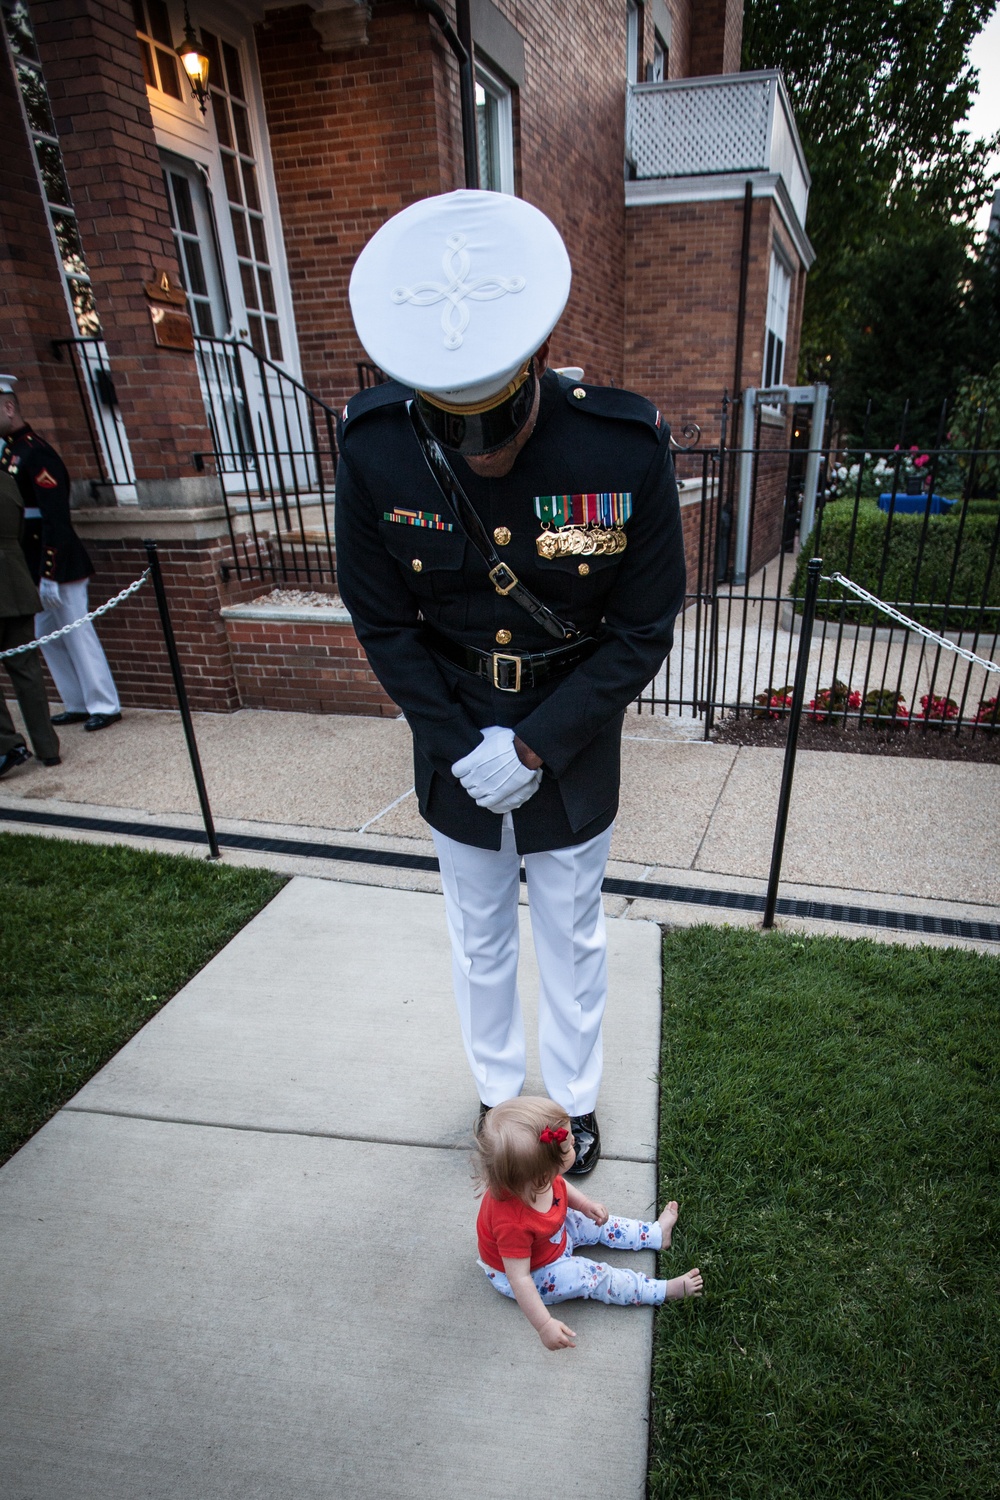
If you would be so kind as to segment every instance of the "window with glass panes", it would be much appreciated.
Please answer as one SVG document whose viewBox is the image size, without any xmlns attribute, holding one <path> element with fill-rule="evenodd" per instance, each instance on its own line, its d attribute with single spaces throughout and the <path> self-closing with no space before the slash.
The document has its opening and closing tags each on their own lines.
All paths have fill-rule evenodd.
<svg viewBox="0 0 1000 1500">
<path fill-rule="evenodd" d="M 251 127 L 250 109 L 238 49 L 203 28 L 201 35 L 203 47 L 210 60 L 209 79 L 230 217 L 238 260 L 250 340 L 256 353 L 280 362 L 283 357 L 274 289 Z"/>
<path fill-rule="evenodd" d="M 484 190 L 514 193 L 512 108 L 511 91 L 499 80 L 480 66 L 476 70 L 475 89 L 480 186 Z"/>
<path fill-rule="evenodd" d="M 133 0 L 133 8 L 146 85 L 180 101 L 185 97 L 182 89 L 178 58 L 174 46 L 168 9 L 165 0 Z"/>
<path fill-rule="evenodd" d="M 204 261 L 202 243 L 203 231 L 199 226 L 189 178 L 183 174 L 167 169 L 163 173 L 171 214 L 171 221 L 190 312 L 198 334 L 213 337 L 218 331 L 215 326 Z"/>
<path fill-rule="evenodd" d="M 763 383 L 765 389 L 782 384 L 783 376 L 784 354 L 791 284 L 791 275 L 777 255 L 772 252 L 766 322 L 766 332 Z"/>
<path fill-rule="evenodd" d="M 30 17 L 25 0 L 1 0 L 4 28 L 12 56 L 15 75 L 35 153 L 40 183 L 54 233 L 64 280 L 80 335 L 84 337 L 100 337 L 101 329 L 79 233 L 79 228 L 67 185 L 61 149 L 40 64 Z"/>
</svg>

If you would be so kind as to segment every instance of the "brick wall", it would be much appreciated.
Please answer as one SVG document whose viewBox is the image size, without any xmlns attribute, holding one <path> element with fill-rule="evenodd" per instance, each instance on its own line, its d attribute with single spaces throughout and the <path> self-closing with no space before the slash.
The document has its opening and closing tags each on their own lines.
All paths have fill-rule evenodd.
<svg viewBox="0 0 1000 1500">
<path fill-rule="evenodd" d="M 381 688 L 350 625 L 229 618 L 227 623 L 232 664 L 241 705 L 246 708 L 398 717 L 399 710 Z"/>
<path fill-rule="evenodd" d="M 700 76 L 736 72 L 740 70 L 743 13 L 743 0 L 698 0 L 690 5 L 690 35 L 688 65 L 688 76 Z"/>
<path fill-rule="evenodd" d="M 185 684 L 192 707 L 225 712 L 240 707 L 225 627 L 219 614 L 220 602 L 236 601 L 267 588 L 258 581 L 250 587 L 235 582 L 228 587 L 219 582 L 219 564 L 230 557 L 228 541 L 159 543 L 158 551 Z M 149 582 L 136 594 L 96 623 L 124 705 L 155 708 L 176 708 L 173 684 L 152 586 Z M 105 601 L 137 577 L 147 565 L 146 552 L 138 541 L 99 541 L 88 537 L 85 542 L 97 570 L 90 589 L 90 608 Z"/>
<path fill-rule="evenodd" d="M 74 332 L 59 276 L 54 247 L 5 44 L 0 50 L 0 198 L 0 367 L 19 378 L 18 393 L 26 419 L 58 444 L 72 470 L 93 464 L 86 427 L 69 364 L 56 361 L 50 341 L 71 336 Z"/>
<path fill-rule="evenodd" d="M 338 54 L 323 53 L 305 7 L 272 13 L 255 32 L 305 383 L 336 405 L 356 388 L 355 362 L 364 357 L 353 328 L 347 295 L 350 272 L 362 247 L 384 220 L 414 200 L 463 185 L 457 65 L 433 21 L 407 4 L 378 5 L 369 24 L 369 46 Z M 621 383 L 623 377 L 625 10 L 594 0 L 570 8 L 556 0 L 503 0 L 499 7 L 525 38 L 525 84 L 516 101 L 517 178 L 520 194 L 550 216 L 566 239 L 574 266 L 573 292 L 552 347 L 554 362 L 583 364 L 590 380 Z"/>
<path fill-rule="evenodd" d="M 257 50 L 305 384 L 336 406 L 356 389 L 355 362 L 366 357 L 354 332 L 347 296 L 350 272 L 362 247 L 384 220 L 414 200 L 459 185 L 440 149 L 440 62 L 429 16 L 408 5 L 379 5 L 369 25 L 369 46 L 344 53 L 324 53 L 306 7 L 274 12 L 256 30 Z"/>
<path fill-rule="evenodd" d="M 601 0 L 581 0 L 570 7 L 560 0 L 497 0 L 498 7 L 525 39 L 525 85 L 520 97 L 522 195 L 550 217 L 566 241 L 573 267 L 573 286 L 568 306 L 556 330 L 551 355 L 554 364 L 582 364 L 590 382 L 622 384 L 624 376 L 625 254 L 624 154 L 626 7 Z"/>
<path fill-rule="evenodd" d="M 399 713 L 378 684 L 350 625 L 226 619 L 220 613 L 223 606 L 246 603 L 271 590 L 271 581 L 248 577 L 221 579 L 222 565 L 233 563 L 229 540 L 222 537 L 209 541 L 161 542 L 157 549 L 189 702 L 194 709 L 227 712 L 244 707 L 327 713 L 351 713 L 395 716 Z M 152 585 L 148 585 L 95 623 L 125 707 L 176 708 L 176 697 Z M 105 602 L 138 576 L 147 565 L 146 552 L 138 540 L 105 541 L 85 539 L 97 570 L 90 587 L 90 608 Z"/>
<path fill-rule="evenodd" d="M 129 0 L 33 0 L 32 11 L 38 46 L 64 156 L 65 166 L 138 478 L 158 480 L 194 475 L 191 453 L 209 447 L 204 411 L 192 354 L 156 347 L 143 285 L 160 266 L 179 279 L 169 215 L 137 43 L 134 15 Z"/>
</svg>

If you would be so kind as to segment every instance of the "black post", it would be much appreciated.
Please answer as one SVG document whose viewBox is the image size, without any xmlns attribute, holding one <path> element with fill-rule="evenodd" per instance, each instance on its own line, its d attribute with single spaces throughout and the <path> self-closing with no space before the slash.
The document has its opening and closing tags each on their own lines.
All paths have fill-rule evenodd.
<svg viewBox="0 0 1000 1500">
<path fill-rule="evenodd" d="M 165 594 L 156 541 L 146 540 L 144 544 L 148 560 L 185 735 L 210 851 L 209 859 L 217 859 L 221 857 L 198 751 L 192 720 Z"/>
<path fill-rule="evenodd" d="M 456 0 L 456 27 L 459 39 L 466 53 L 466 60 L 460 63 L 460 86 L 466 189 L 480 189 L 478 142 L 474 68 L 474 53 L 469 0 Z"/>
<path fill-rule="evenodd" d="M 438 0 L 414 0 L 414 4 L 429 13 L 437 22 L 455 57 L 459 67 L 464 166 L 467 190 L 480 188 L 478 141 L 475 99 L 474 56 L 472 41 L 469 0 L 456 0 L 456 17 L 458 32 L 452 27 Z"/>
<path fill-rule="evenodd" d="M 808 565 L 800 637 L 776 822 L 763 924 L 765 930 L 773 927 L 795 761 L 798 735 L 803 706 L 809 656 L 822 563 L 820 558 L 812 558 Z"/>
</svg>

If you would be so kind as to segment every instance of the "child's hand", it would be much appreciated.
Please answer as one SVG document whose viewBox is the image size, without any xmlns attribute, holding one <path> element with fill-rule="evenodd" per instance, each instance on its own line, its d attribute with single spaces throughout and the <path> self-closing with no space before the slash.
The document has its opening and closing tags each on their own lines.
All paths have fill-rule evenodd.
<svg viewBox="0 0 1000 1500">
<path fill-rule="evenodd" d="M 567 1347 L 575 1347 L 575 1332 L 558 1320 L 551 1318 L 538 1331 L 544 1346 L 551 1351 Z"/>
<path fill-rule="evenodd" d="M 603 1226 L 607 1221 L 609 1217 L 609 1212 L 603 1204 L 596 1203 L 588 1200 L 586 1208 L 581 1211 L 599 1227 Z"/>
</svg>

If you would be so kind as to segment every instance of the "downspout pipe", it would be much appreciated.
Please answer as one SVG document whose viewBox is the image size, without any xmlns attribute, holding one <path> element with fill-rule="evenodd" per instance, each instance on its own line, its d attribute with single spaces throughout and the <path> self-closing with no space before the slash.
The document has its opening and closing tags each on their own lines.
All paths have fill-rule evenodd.
<svg viewBox="0 0 1000 1500">
<path fill-rule="evenodd" d="M 459 30 L 457 34 L 440 4 L 433 0 L 414 0 L 414 4 L 428 13 L 437 23 L 458 62 L 460 78 L 460 93 L 465 174 L 465 186 L 469 189 L 479 189 L 479 159 L 476 120 L 473 49 L 469 0 L 457 0 L 456 14 Z"/>
</svg>

